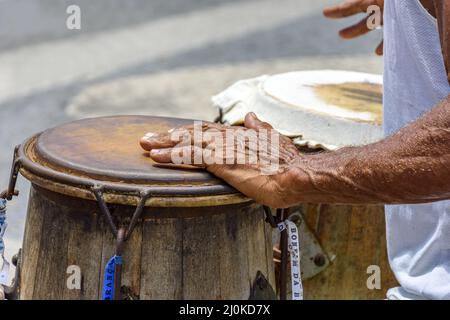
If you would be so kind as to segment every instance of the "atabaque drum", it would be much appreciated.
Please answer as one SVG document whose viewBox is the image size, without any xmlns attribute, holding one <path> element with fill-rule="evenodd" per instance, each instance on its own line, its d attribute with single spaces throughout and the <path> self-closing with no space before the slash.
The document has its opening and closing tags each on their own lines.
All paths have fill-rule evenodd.
<svg viewBox="0 0 450 320">
<path fill-rule="evenodd" d="M 86 119 L 62 125 L 33 136 L 16 149 L 12 178 L 17 178 L 13 171 L 19 172 L 32 183 L 29 201 L 21 261 L 20 299 L 101 299 L 112 292 L 104 287 L 113 285 L 115 299 L 227 299 L 274 298 L 275 283 L 272 256 L 271 227 L 264 222 L 264 209 L 218 179 L 202 170 L 173 168 L 157 166 L 140 147 L 138 139 L 147 132 L 164 132 L 171 128 L 193 123 L 189 120 L 138 116 L 123 116 Z M 107 282 L 112 262 L 116 273 L 113 284 Z M 121 256 L 120 261 L 111 258 Z"/>
<path fill-rule="evenodd" d="M 382 77 L 378 75 L 347 71 L 325 70 L 298 71 L 239 81 L 213 98 L 214 105 L 219 108 L 222 122 L 234 125 L 241 123 L 248 112 L 254 112 L 261 119 L 270 123 L 280 132 L 291 137 L 300 150 L 306 153 L 330 151 L 349 146 L 358 146 L 375 142 L 383 138 L 382 121 L 383 117 L 382 100 Z M 303 204 L 290 210 L 296 216 L 302 247 L 301 265 L 305 299 L 383 299 L 388 289 L 397 285 L 388 263 L 386 244 L 384 207 L 380 205 Z M 274 244 L 278 244 L 279 238 L 275 233 Z"/>
</svg>

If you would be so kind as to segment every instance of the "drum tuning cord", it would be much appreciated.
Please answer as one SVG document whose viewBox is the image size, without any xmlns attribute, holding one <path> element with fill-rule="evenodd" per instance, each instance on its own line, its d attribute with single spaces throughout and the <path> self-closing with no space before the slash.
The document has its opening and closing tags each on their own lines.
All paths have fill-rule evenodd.
<svg viewBox="0 0 450 320">
<path fill-rule="evenodd" d="M 280 240 L 281 262 L 278 283 L 279 292 L 280 296 L 280 300 L 287 300 L 287 284 L 288 264 L 288 260 L 290 260 L 291 270 L 292 300 L 303 300 L 303 288 L 301 280 L 300 261 L 301 251 L 297 226 L 290 220 L 290 216 L 291 209 L 276 209 L 276 216 L 272 215 L 272 211 L 268 206 L 263 206 L 266 217 L 266 221 L 272 228 L 277 229 L 280 233 Z M 290 259 L 288 259 L 288 254 L 290 255 Z"/>
<path fill-rule="evenodd" d="M 139 195 L 140 199 L 137 206 L 127 227 L 123 226 L 118 227 L 115 222 L 111 213 L 103 196 L 105 187 L 96 185 L 91 189 L 98 203 L 100 210 L 105 217 L 110 227 L 112 233 L 116 240 L 116 248 L 115 253 L 108 261 L 105 268 L 102 292 L 102 300 L 121 300 L 121 290 L 122 268 L 123 260 L 122 255 L 125 243 L 129 238 L 133 232 L 143 212 L 146 202 L 151 195 L 149 191 L 140 192 Z"/>
</svg>

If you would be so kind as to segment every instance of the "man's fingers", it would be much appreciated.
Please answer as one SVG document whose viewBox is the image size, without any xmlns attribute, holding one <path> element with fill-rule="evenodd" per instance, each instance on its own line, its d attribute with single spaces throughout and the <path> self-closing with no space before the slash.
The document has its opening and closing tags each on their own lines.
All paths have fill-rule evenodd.
<svg viewBox="0 0 450 320">
<path fill-rule="evenodd" d="M 150 152 L 150 156 L 152 160 L 158 163 L 166 164 L 189 165 L 201 167 L 205 167 L 205 164 L 203 154 L 203 149 L 195 146 L 183 146 L 183 147 L 152 149 Z"/>
<path fill-rule="evenodd" d="M 384 47 L 384 41 L 381 41 L 381 42 L 378 46 L 375 51 L 377 55 L 381 56 L 383 55 Z"/>
<path fill-rule="evenodd" d="M 172 163 L 172 148 L 165 148 L 161 149 L 152 149 L 150 152 L 150 156 L 153 161 L 160 163 Z"/>
<path fill-rule="evenodd" d="M 245 118 L 244 124 L 246 128 L 251 129 L 257 130 L 260 129 L 273 129 L 273 128 L 269 123 L 260 121 L 257 117 L 255 113 L 251 112 L 252 113 L 248 113 Z"/>
<path fill-rule="evenodd" d="M 153 149 L 171 148 L 175 146 L 179 143 L 183 141 L 188 141 L 192 139 L 191 128 L 189 127 L 182 127 L 180 128 L 175 128 L 166 133 L 156 133 L 150 132 L 144 135 L 140 140 L 140 144 L 143 149 L 149 151 Z"/>
<path fill-rule="evenodd" d="M 345 39 L 350 39 L 358 37 L 366 34 L 372 31 L 368 28 L 367 23 L 369 17 L 367 17 L 362 20 L 356 24 L 351 26 L 344 29 L 339 32 L 340 36 Z"/>
<path fill-rule="evenodd" d="M 174 146 L 176 142 L 172 141 L 171 137 L 169 133 L 153 133 L 149 132 L 140 139 L 140 144 L 143 149 L 149 151 L 153 149 L 169 148 Z"/>
<path fill-rule="evenodd" d="M 338 5 L 330 7 L 324 9 L 323 13 L 326 17 L 331 18 L 342 18 L 351 16 L 358 13 L 364 12 L 365 10 L 366 9 L 361 6 L 361 1 L 357 0 L 348 0 Z"/>
</svg>

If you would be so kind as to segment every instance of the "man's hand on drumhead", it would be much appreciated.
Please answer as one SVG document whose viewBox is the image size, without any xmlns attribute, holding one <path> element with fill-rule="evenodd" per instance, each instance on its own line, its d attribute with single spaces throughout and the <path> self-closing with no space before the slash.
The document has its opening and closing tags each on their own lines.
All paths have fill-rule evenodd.
<svg viewBox="0 0 450 320">
<path fill-rule="evenodd" d="M 140 141 L 142 147 L 149 152 L 152 159 L 157 163 L 187 164 L 205 168 L 210 172 L 223 179 L 238 190 L 260 203 L 274 207 L 284 207 L 289 204 L 284 198 L 286 194 L 285 190 L 290 184 L 290 169 L 294 168 L 296 163 L 301 156 L 297 148 L 288 137 L 281 135 L 268 124 L 259 120 L 254 113 L 249 113 L 245 119 L 244 127 L 225 125 L 207 122 L 202 122 L 192 125 L 173 129 L 166 133 L 147 133 Z"/>
<path fill-rule="evenodd" d="M 383 24 L 383 18 L 384 0 L 347 0 L 338 5 L 324 8 L 324 14 L 326 17 L 335 19 L 348 17 L 362 13 L 367 13 L 371 6 L 377 6 L 380 10 L 380 23 Z M 351 26 L 341 30 L 339 33 L 342 38 L 347 39 L 352 39 L 366 34 L 373 30 L 373 28 L 369 27 L 370 22 L 369 20 L 373 18 L 372 15 L 368 15 L 359 22 Z M 377 55 L 383 55 L 383 41 L 382 40 L 375 51 Z"/>
</svg>

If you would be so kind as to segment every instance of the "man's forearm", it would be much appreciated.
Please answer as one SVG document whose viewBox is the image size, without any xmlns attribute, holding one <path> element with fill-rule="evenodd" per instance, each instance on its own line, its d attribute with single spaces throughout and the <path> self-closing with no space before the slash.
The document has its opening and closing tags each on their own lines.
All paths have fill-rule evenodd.
<svg viewBox="0 0 450 320">
<path fill-rule="evenodd" d="M 405 203 L 419 203 L 450 199 L 450 96 L 430 112 L 392 136 L 377 143 L 362 147 L 346 148 L 333 152 L 310 156 L 305 156 L 299 159 L 297 165 L 289 171 L 293 178 L 292 183 L 289 187 L 289 202 L 300 202 L 304 201 L 330 203 L 386 203 L 390 204 Z"/>
</svg>

